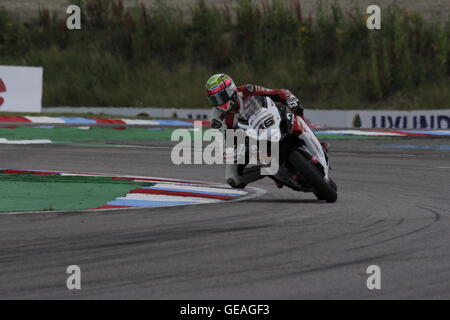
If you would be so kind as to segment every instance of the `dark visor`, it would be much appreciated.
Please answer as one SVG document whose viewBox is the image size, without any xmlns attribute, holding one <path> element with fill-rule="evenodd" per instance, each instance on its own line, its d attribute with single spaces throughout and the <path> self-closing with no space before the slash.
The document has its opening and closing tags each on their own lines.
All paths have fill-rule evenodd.
<svg viewBox="0 0 450 320">
<path fill-rule="evenodd" d="M 227 90 L 222 90 L 222 91 L 213 95 L 208 96 L 210 100 L 214 106 L 219 106 L 224 104 L 229 101 L 231 97 L 230 97 L 226 91 Z"/>
</svg>

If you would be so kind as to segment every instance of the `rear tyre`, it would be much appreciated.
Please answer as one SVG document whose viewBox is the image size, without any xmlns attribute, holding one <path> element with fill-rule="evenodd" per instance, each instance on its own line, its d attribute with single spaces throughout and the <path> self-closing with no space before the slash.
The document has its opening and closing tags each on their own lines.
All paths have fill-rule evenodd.
<svg viewBox="0 0 450 320">
<path fill-rule="evenodd" d="M 329 181 L 328 181 L 331 186 L 332 186 L 335 191 L 337 191 L 337 186 L 335 182 L 330 178 L 329 177 Z"/>
<path fill-rule="evenodd" d="M 303 178 L 306 181 L 313 187 L 315 191 L 314 193 L 319 200 L 324 200 L 330 203 L 336 202 L 337 198 L 337 187 L 335 183 L 330 179 L 329 183 L 321 174 L 317 168 L 298 151 L 294 151 L 289 154 L 288 160 L 290 164 L 296 172 L 300 174 Z"/>
</svg>

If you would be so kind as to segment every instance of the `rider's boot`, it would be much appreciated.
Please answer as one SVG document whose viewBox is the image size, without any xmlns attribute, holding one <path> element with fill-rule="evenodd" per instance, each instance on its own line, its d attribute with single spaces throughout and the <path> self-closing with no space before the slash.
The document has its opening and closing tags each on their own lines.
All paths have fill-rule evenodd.
<svg viewBox="0 0 450 320">
<path fill-rule="evenodd" d="M 246 167 L 245 165 L 233 164 L 226 164 L 226 172 L 225 174 L 226 178 L 226 182 L 233 188 L 241 189 L 245 188 L 248 184 L 258 180 L 264 178 L 260 173 L 261 169 L 259 166 Z"/>
<path fill-rule="evenodd" d="M 225 181 L 233 188 L 239 189 L 243 189 L 246 188 L 247 184 L 242 183 L 240 184 L 236 184 L 236 181 L 234 179 L 230 178 Z"/>
</svg>

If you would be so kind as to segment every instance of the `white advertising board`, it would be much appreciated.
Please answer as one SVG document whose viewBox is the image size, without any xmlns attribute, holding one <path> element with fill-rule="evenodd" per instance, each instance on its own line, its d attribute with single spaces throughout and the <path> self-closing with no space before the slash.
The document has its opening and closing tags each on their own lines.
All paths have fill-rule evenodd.
<svg viewBox="0 0 450 320">
<path fill-rule="evenodd" d="M 27 67 L 5 66 L 0 66 L 0 112 L 41 112 L 42 104 L 43 78 L 43 67 Z"/>
<path fill-rule="evenodd" d="M 356 128 L 379 129 L 450 129 L 450 110 L 416 110 L 412 111 L 392 110 L 320 110 L 306 109 L 305 114 L 306 118 L 312 123 L 321 127 L 328 128 Z M 176 114 L 177 117 L 195 120 L 209 120 L 211 109 L 185 109 L 163 108 L 103 108 L 99 107 L 95 108 L 83 107 L 53 107 L 51 108 L 44 108 L 44 112 L 79 113 L 98 113 L 113 114 L 127 116 L 134 116 L 140 113 L 147 113 L 153 117 L 173 118 Z"/>
</svg>

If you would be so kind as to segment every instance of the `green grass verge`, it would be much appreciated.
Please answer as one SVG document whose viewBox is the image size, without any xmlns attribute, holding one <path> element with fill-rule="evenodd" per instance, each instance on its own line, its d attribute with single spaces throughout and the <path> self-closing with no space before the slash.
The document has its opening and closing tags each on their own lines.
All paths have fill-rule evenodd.
<svg viewBox="0 0 450 320">
<path fill-rule="evenodd" d="M 172 132 L 177 129 L 156 129 L 128 128 L 124 130 L 119 130 L 100 128 L 94 127 L 88 130 L 84 130 L 70 127 L 56 127 L 52 129 L 48 129 L 29 127 L 18 127 L 15 129 L 0 128 L 0 138 L 5 138 L 9 140 L 50 140 L 54 143 L 74 143 L 81 144 L 85 143 L 90 144 L 105 144 L 112 141 L 171 141 Z M 318 135 L 322 139 L 366 139 L 373 137 L 361 136 L 346 136 L 329 134 L 331 135 Z M 193 136 L 194 140 L 198 136 Z M 192 130 L 191 135 L 193 134 Z"/>
<path fill-rule="evenodd" d="M 47 211 L 72 210 L 81 210 L 95 208 L 102 206 L 111 201 L 119 197 L 124 196 L 130 191 L 141 186 L 148 186 L 152 184 L 148 183 L 138 183 L 131 181 L 114 180 L 110 178 L 102 177 L 89 177 L 46 175 L 22 174 L 0 174 L 0 212 Z"/>
</svg>

